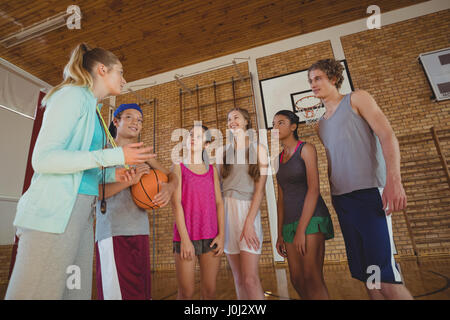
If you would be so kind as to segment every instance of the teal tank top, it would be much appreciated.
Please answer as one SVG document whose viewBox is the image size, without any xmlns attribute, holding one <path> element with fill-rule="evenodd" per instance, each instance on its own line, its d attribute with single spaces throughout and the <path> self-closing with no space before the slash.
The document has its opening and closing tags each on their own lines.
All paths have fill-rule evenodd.
<svg viewBox="0 0 450 320">
<path fill-rule="evenodd" d="M 92 168 L 84 171 L 78 193 L 88 195 L 98 196 L 99 174 L 100 168 Z M 103 138 L 104 133 L 99 121 L 98 117 L 96 117 L 95 122 L 94 132 L 91 144 L 89 151 L 98 150 L 103 148 Z"/>
</svg>

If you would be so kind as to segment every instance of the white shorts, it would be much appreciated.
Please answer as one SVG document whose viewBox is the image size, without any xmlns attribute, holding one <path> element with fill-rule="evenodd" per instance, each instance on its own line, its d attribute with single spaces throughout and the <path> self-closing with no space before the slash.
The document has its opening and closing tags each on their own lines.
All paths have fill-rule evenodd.
<svg viewBox="0 0 450 320">
<path fill-rule="evenodd" d="M 253 248 L 249 248 L 244 238 L 239 242 L 251 202 L 251 201 L 235 199 L 236 198 L 224 197 L 225 219 L 225 241 L 224 252 L 227 254 L 239 254 L 241 250 L 256 254 L 261 254 L 263 239 L 261 220 L 261 214 L 259 210 L 255 218 L 254 224 L 254 228 L 260 243 L 258 250 L 254 250 Z"/>
</svg>

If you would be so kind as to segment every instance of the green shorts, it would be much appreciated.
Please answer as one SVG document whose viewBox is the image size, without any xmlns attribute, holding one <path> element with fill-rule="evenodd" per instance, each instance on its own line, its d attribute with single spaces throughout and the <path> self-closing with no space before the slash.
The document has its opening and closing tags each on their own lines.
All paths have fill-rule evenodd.
<svg viewBox="0 0 450 320">
<path fill-rule="evenodd" d="M 318 232 L 322 232 L 325 236 L 325 240 L 328 240 L 334 238 L 334 230 L 331 218 L 330 216 L 326 217 L 312 217 L 306 229 L 305 234 L 313 234 Z M 297 221 L 292 223 L 283 225 L 282 233 L 284 241 L 288 243 L 292 243 L 294 239 L 298 225 L 299 221 Z"/>
</svg>

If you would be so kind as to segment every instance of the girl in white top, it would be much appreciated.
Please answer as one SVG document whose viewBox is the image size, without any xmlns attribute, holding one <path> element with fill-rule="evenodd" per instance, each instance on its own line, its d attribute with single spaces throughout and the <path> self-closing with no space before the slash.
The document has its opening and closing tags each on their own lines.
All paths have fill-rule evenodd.
<svg viewBox="0 0 450 320">
<path fill-rule="evenodd" d="M 234 108 L 228 112 L 228 128 L 233 136 L 233 142 L 225 147 L 223 166 L 218 163 L 218 168 L 222 181 L 225 211 L 225 252 L 233 273 L 237 299 L 265 299 L 259 276 L 258 268 L 263 239 L 260 210 L 259 209 L 262 199 L 267 176 L 263 170 L 267 170 L 267 152 L 261 145 L 251 141 L 249 137 L 251 126 L 251 119 L 247 110 L 239 108 Z"/>
</svg>

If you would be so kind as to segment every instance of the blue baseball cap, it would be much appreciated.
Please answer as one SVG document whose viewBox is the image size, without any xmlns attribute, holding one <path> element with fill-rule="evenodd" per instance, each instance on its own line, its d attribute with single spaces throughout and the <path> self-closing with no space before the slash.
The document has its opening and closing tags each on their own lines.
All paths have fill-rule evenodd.
<svg viewBox="0 0 450 320">
<path fill-rule="evenodd" d="M 134 103 L 130 103 L 132 104 L 121 104 L 114 112 L 114 117 L 118 117 L 117 116 L 119 113 L 124 111 L 128 109 L 133 109 L 138 110 L 143 116 L 143 112 L 141 109 L 138 104 Z"/>
</svg>

